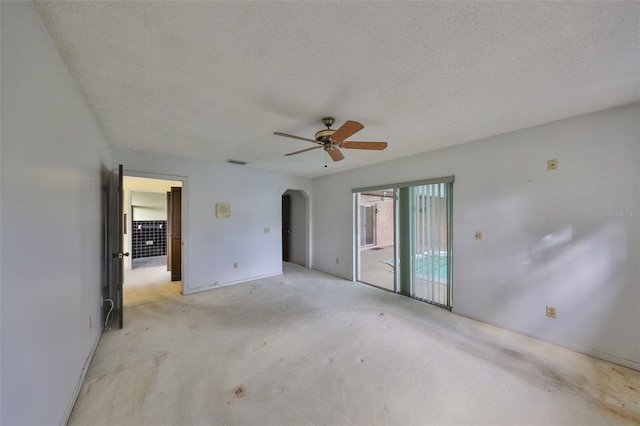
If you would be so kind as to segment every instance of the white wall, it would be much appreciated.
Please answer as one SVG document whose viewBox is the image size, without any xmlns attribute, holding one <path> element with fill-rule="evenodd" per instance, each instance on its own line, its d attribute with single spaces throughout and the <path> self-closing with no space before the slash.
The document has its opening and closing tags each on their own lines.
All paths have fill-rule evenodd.
<svg viewBox="0 0 640 426">
<path fill-rule="evenodd" d="M 353 219 L 352 188 L 455 175 L 453 210 L 453 298 L 454 312 L 526 334 L 638 369 L 640 364 L 640 218 L 637 213 L 640 208 L 640 106 L 636 104 L 552 123 L 454 147 L 313 180 L 313 232 L 314 268 L 348 278 L 353 277 Z M 558 318 L 554 320 L 545 316 L 545 305 L 557 306 Z M 551 172 L 546 169 L 547 159 L 558 159 L 559 169 Z M 475 230 L 483 231 L 485 240 L 475 241 Z"/>
<path fill-rule="evenodd" d="M 299 189 L 311 193 L 311 180 L 254 170 L 249 167 L 183 159 L 130 151 L 113 150 L 113 165 L 122 164 L 126 173 L 131 172 L 136 175 L 147 173 L 184 177 L 183 198 L 183 293 L 190 293 L 214 287 L 282 273 L 281 208 L 281 196 L 289 188 Z M 215 218 L 216 203 L 229 203 L 231 207 L 231 218 Z M 238 263 L 238 269 L 233 268 L 234 261 Z M 264 233 L 266 226 L 271 232 Z"/>
<path fill-rule="evenodd" d="M 100 336 L 100 297 L 102 253 L 102 195 L 101 170 L 110 167 L 110 150 L 31 2 L 1 2 L 1 77 L 2 139 L 1 173 L 2 193 L 1 232 L 1 273 L 2 411 L 1 424 L 58 424 L 65 421 L 86 363 Z M 92 329 L 87 325 L 92 318 Z"/>
<path fill-rule="evenodd" d="M 132 220 L 146 220 L 150 221 L 163 220 L 167 220 L 167 197 L 166 192 L 161 193 L 147 192 L 131 191 L 130 195 L 132 208 Z"/>
</svg>

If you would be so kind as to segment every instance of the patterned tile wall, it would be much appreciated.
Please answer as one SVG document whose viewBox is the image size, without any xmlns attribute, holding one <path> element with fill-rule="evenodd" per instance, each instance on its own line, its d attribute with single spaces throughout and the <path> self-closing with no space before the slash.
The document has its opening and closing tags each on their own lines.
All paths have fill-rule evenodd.
<svg viewBox="0 0 640 426">
<path fill-rule="evenodd" d="M 140 258 L 165 255 L 167 254 L 166 245 L 166 221 L 144 221 L 132 221 L 132 258 Z"/>
</svg>

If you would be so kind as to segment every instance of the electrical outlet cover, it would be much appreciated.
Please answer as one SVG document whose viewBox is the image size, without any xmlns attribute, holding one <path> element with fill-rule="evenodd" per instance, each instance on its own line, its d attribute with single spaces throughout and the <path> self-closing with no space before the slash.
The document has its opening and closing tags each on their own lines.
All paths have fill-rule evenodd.
<svg viewBox="0 0 640 426">
<path fill-rule="evenodd" d="M 556 318 L 557 316 L 557 311 L 556 307 L 552 306 L 546 306 L 546 316 L 552 318 Z"/>
</svg>

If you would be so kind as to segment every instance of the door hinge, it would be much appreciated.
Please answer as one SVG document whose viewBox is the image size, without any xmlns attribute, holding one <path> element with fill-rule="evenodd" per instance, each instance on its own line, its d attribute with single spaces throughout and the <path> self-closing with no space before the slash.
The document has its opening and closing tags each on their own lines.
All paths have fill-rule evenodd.
<svg viewBox="0 0 640 426">
<path fill-rule="evenodd" d="M 117 252 L 119 253 L 112 253 L 112 258 L 115 258 L 122 259 L 126 256 L 127 258 L 129 255 L 129 253 Z"/>
</svg>

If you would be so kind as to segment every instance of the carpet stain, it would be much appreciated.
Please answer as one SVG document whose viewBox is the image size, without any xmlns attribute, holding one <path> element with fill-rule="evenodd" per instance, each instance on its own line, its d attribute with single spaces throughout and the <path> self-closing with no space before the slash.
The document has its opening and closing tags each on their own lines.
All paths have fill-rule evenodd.
<svg viewBox="0 0 640 426">
<path fill-rule="evenodd" d="M 624 419 L 640 424 L 640 391 L 637 390 L 640 386 L 640 379 L 633 380 L 627 372 L 625 367 L 607 365 L 597 370 L 598 377 L 596 390 L 586 389 L 596 405 Z M 632 379 L 631 383 L 627 382 Z"/>
<path fill-rule="evenodd" d="M 617 416 L 622 420 L 629 421 L 640 424 L 640 391 L 640 379 L 627 383 L 628 378 L 635 376 L 627 372 L 625 367 L 613 366 L 597 360 L 595 365 L 601 366 L 595 377 L 587 377 L 579 372 L 559 368 L 544 358 L 530 351 L 523 352 L 501 343 L 497 343 L 494 337 L 472 331 L 458 326 L 453 333 L 448 323 L 439 324 L 439 329 L 431 328 L 426 331 L 443 344 L 452 346 L 461 351 L 483 360 L 524 379 L 527 383 L 534 383 L 541 388 L 545 388 L 552 393 L 565 393 L 577 396 L 587 401 L 592 405 Z"/>
</svg>

